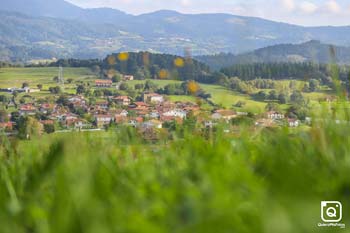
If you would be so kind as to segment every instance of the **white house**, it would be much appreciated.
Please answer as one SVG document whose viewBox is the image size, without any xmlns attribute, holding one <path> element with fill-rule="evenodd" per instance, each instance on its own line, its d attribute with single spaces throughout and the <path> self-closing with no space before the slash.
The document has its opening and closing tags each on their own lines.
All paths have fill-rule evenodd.
<svg viewBox="0 0 350 233">
<path fill-rule="evenodd" d="M 100 128 L 106 125 L 109 125 L 114 119 L 112 115 L 108 115 L 109 114 L 105 115 L 96 115 L 94 116 L 96 125 Z"/>
<path fill-rule="evenodd" d="M 284 119 L 285 118 L 284 115 L 276 111 L 271 111 L 266 113 L 268 119 L 276 120 L 280 119 Z"/>
<path fill-rule="evenodd" d="M 295 119 L 288 119 L 288 123 L 289 127 L 298 127 L 300 123 L 299 120 Z"/>
<path fill-rule="evenodd" d="M 144 93 L 143 100 L 144 98 L 144 102 L 151 103 L 160 103 L 164 102 L 164 98 L 163 96 L 156 93 Z"/>
<path fill-rule="evenodd" d="M 163 116 L 172 117 L 178 117 L 184 119 L 182 118 L 186 118 L 187 114 L 187 112 L 183 110 L 177 109 L 173 109 L 175 110 L 171 110 L 163 113 Z"/>
<path fill-rule="evenodd" d="M 123 109 L 119 110 L 118 109 L 115 113 L 115 116 L 126 117 L 128 116 L 128 111 L 127 111 Z"/>
<path fill-rule="evenodd" d="M 142 125 L 143 128 L 154 128 L 161 129 L 162 127 L 162 122 L 161 122 L 157 120 L 149 120 L 151 121 L 144 122 Z"/>
<path fill-rule="evenodd" d="M 150 113 L 149 116 L 149 117 L 154 119 L 158 119 L 160 116 L 159 112 L 155 111 L 154 111 Z"/>
</svg>

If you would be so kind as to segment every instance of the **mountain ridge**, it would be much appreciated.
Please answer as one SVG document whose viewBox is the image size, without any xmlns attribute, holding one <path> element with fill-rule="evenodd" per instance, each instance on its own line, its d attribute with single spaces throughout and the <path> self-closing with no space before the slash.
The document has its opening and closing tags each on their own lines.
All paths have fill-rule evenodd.
<svg viewBox="0 0 350 233">
<path fill-rule="evenodd" d="M 251 52 L 236 55 L 227 53 L 223 53 L 214 55 L 202 56 L 197 56 L 196 59 L 210 66 L 211 68 L 216 70 L 236 64 L 261 63 L 284 63 L 290 62 L 294 63 L 309 62 L 324 64 L 334 63 L 341 64 L 350 64 L 350 47 L 327 44 L 317 40 L 313 40 L 299 44 L 279 44 L 258 49 Z"/>
<path fill-rule="evenodd" d="M 121 11 L 109 8 L 84 9 L 62 0 L 47 1 L 41 0 L 4 0 L 0 7 L 0 16 L 2 20 L 0 24 L 0 60 L 16 60 L 48 59 L 54 57 L 65 58 L 69 57 L 78 58 L 100 58 L 110 53 L 125 51 L 145 51 L 183 55 L 185 51 L 195 56 L 200 55 L 216 54 L 221 52 L 238 54 L 273 45 L 285 43 L 301 43 L 315 39 L 327 43 L 345 46 L 350 46 L 350 27 L 306 27 L 268 20 L 255 17 L 247 17 L 221 13 L 213 14 L 185 14 L 174 11 L 164 10 L 138 15 L 131 15 Z M 13 11 L 21 11 L 19 15 Z"/>
</svg>

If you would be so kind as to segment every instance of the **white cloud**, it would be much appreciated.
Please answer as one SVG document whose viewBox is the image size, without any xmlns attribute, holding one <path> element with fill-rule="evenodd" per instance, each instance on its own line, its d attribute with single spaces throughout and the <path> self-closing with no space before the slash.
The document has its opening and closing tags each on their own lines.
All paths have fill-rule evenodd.
<svg viewBox="0 0 350 233">
<path fill-rule="evenodd" d="M 283 8 L 289 11 L 293 11 L 295 9 L 296 5 L 294 0 L 282 0 L 282 4 Z"/>
<path fill-rule="evenodd" d="M 181 5 L 185 7 L 189 6 L 190 4 L 191 6 L 191 1 L 189 0 L 181 0 Z"/>
<path fill-rule="evenodd" d="M 246 15 L 247 13 L 247 9 L 245 7 L 241 6 L 235 6 L 231 8 L 231 12 L 235 14 L 242 15 Z"/>
<path fill-rule="evenodd" d="M 305 1 L 301 3 L 300 8 L 303 13 L 310 14 L 314 13 L 318 8 L 316 4 L 315 6 L 315 4 L 310 2 Z"/>
<path fill-rule="evenodd" d="M 338 13 L 342 10 L 341 9 L 338 3 L 336 2 L 338 1 L 332 0 L 331 0 L 327 2 L 326 5 L 327 10 L 332 13 Z"/>
</svg>

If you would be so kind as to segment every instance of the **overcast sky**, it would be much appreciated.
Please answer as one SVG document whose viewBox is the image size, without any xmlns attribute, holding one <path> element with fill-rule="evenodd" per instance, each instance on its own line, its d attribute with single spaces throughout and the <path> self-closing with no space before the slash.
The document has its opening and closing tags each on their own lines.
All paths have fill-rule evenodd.
<svg viewBox="0 0 350 233">
<path fill-rule="evenodd" d="M 302 25 L 350 25 L 350 0 L 66 0 L 84 8 L 103 7 L 109 7 L 121 10 L 133 14 L 140 14 L 162 9 L 167 9 L 174 10 L 185 13 L 229 13 L 238 15 L 253 16 Z"/>
</svg>

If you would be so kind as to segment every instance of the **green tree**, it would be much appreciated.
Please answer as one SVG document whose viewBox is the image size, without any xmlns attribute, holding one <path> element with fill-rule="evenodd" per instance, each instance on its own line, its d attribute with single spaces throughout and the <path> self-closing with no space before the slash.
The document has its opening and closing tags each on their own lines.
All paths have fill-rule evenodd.
<svg viewBox="0 0 350 233">
<path fill-rule="evenodd" d="M 24 88 L 29 87 L 29 83 L 25 82 L 23 83 L 22 84 L 22 88 Z"/>
<path fill-rule="evenodd" d="M 48 134 L 54 133 L 55 131 L 55 126 L 52 124 L 44 124 L 44 132 Z"/>
<path fill-rule="evenodd" d="M 116 83 L 121 81 L 121 75 L 117 74 L 112 77 L 112 82 L 115 83 Z"/>
<path fill-rule="evenodd" d="M 62 89 L 58 86 L 54 87 L 50 87 L 49 89 L 50 93 L 54 94 L 58 94 L 62 93 Z"/>
<path fill-rule="evenodd" d="M 20 117 L 19 121 L 18 122 L 18 136 L 23 139 L 29 139 L 33 137 L 39 136 L 42 132 L 43 128 L 39 121 L 32 117 Z"/>
<path fill-rule="evenodd" d="M 320 83 L 318 80 L 314 79 L 310 79 L 309 82 L 309 88 L 311 92 L 317 91 L 319 89 Z"/>
<path fill-rule="evenodd" d="M 293 91 L 292 95 L 290 97 L 291 102 L 298 104 L 301 104 L 305 102 L 304 99 L 304 98 L 301 92 L 299 91 Z"/>
<path fill-rule="evenodd" d="M 6 95 L 0 95 L 0 102 L 2 102 L 4 104 L 8 103 L 9 99 Z"/>
<path fill-rule="evenodd" d="M 119 87 L 120 90 L 124 90 L 125 91 L 129 89 L 130 88 L 128 84 L 124 82 L 125 83 L 121 83 Z"/>
<path fill-rule="evenodd" d="M 265 110 L 268 111 L 279 111 L 280 109 L 278 104 L 276 103 L 270 102 L 265 106 Z"/>
<path fill-rule="evenodd" d="M 134 88 L 136 89 L 134 90 L 143 90 L 144 88 L 144 84 L 140 83 L 141 84 L 135 84 Z"/>
<path fill-rule="evenodd" d="M 280 104 L 286 104 L 287 102 L 287 95 L 283 94 L 285 93 L 280 93 L 278 96 L 278 100 Z"/>
<path fill-rule="evenodd" d="M 276 100 L 278 98 L 277 94 L 275 90 L 271 90 L 269 93 L 268 99 L 271 100 Z"/>
<path fill-rule="evenodd" d="M 8 114 L 5 110 L 0 110 L 0 122 L 8 122 L 9 119 Z"/>
<path fill-rule="evenodd" d="M 80 85 L 77 86 L 76 90 L 76 94 L 82 94 L 86 92 L 87 90 L 85 86 L 85 85 L 80 84 Z"/>
</svg>

